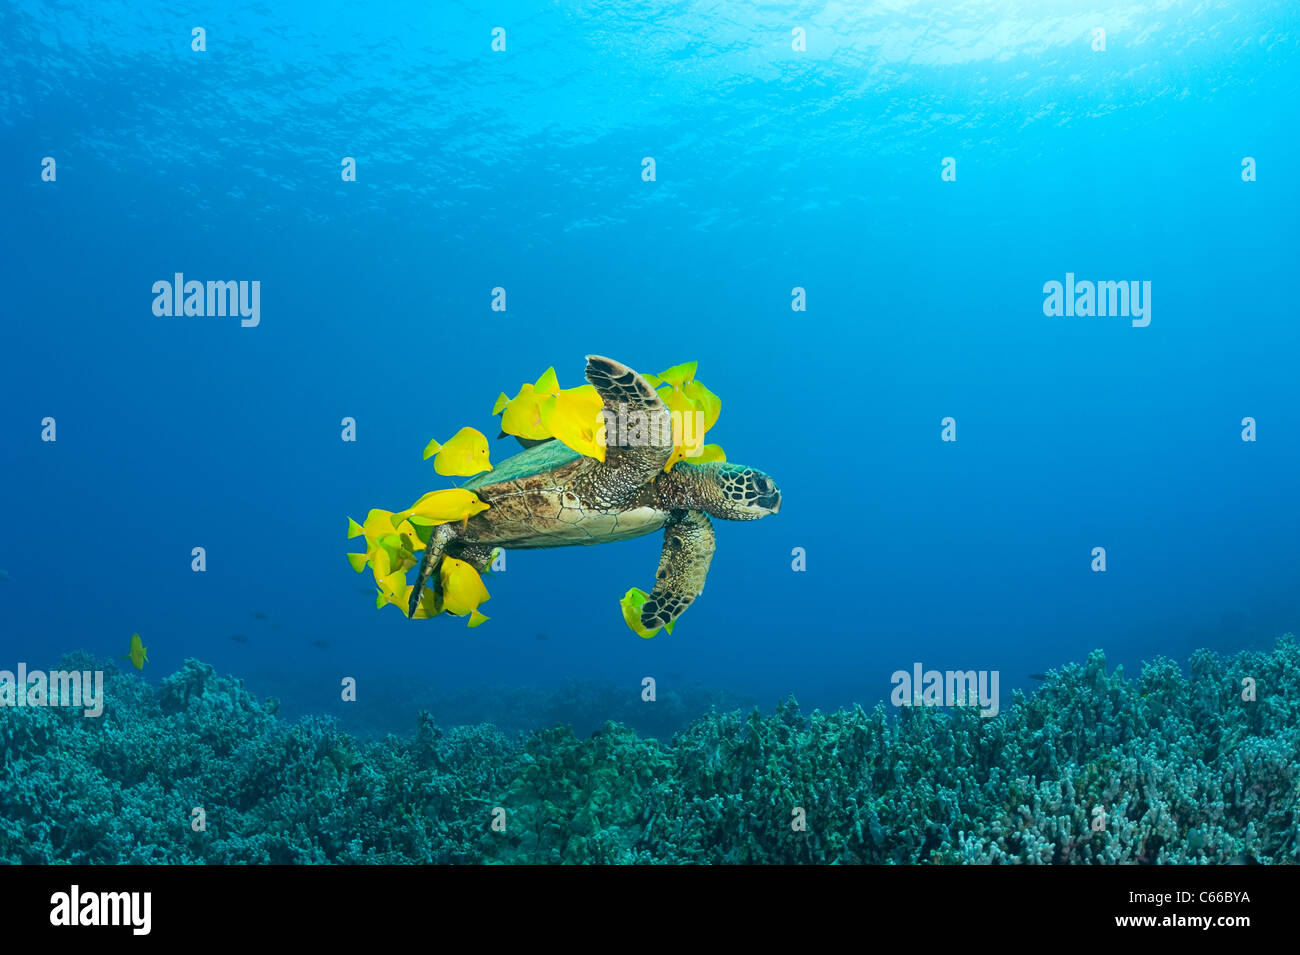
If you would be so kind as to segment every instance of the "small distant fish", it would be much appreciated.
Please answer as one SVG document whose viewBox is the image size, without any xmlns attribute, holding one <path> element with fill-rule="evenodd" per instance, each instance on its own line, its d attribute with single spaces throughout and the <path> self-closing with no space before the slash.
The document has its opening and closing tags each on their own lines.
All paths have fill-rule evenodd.
<svg viewBox="0 0 1300 955">
<path fill-rule="evenodd" d="M 136 633 L 132 635 L 130 642 L 130 648 L 128 654 L 121 658 L 130 660 L 137 670 L 142 670 L 145 662 L 148 662 L 147 649 L 143 644 L 139 634 Z"/>
<path fill-rule="evenodd" d="M 1259 861 L 1250 853 L 1241 853 L 1229 860 L 1227 864 L 1232 865 L 1260 865 Z"/>
<path fill-rule="evenodd" d="M 542 633 L 537 634 L 535 639 L 538 641 L 545 641 L 549 639 L 547 635 Z"/>
<path fill-rule="evenodd" d="M 7 579 L 11 576 L 7 570 L 0 569 L 0 582 Z"/>
<path fill-rule="evenodd" d="M 254 619 L 263 620 L 269 620 L 269 614 L 259 611 L 255 611 L 250 614 Z"/>
<path fill-rule="evenodd" d="M 1044 681 L 1048 678 L 1046 674 L 1039 673 L 1029 674 L 1030 679 L 1038 681 Z"/>
<path fill-rule="evenodd" d="M 242 644 L 248 644 L 249 640 L 247 636 L 243 634 L 235 634 L 230 636 L 230 640 Z"/>
<path fill-rule="evenodd" d="M 321 639 L 310 641 L 310 646 L 320 649 L 326 649 L 330 647 L 329 642 Z"/>
<path fill-rule="evenodd" d="M 276 623 L 272 623 L 271 628 L 274 630 L 280 630 L 282 625 L 278 622 L 274 622 Z"/>
</svg>

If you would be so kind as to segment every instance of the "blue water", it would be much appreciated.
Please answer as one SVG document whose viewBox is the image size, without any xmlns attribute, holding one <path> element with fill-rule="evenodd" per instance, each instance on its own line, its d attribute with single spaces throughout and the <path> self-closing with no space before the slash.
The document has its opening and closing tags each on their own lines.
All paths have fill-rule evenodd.
<svg viewBox="0 0 1300 955">
<path fill-rule="evenodd" d="M 359 679 L 359 707 L 380 707 L 397 679 L 444 691 L 487 684 L 550 687 L 571 676 L 611 680 L 637 695 L 644 675 L 822 706 L 887 698 L 895 669 L 998 669 L 1004 693 L 1099 646 L 1130 671 L 1152 655 L 1261 646 L 1300 626 L 1300 391 L 1295 300 L 1300 11 L 1293 3 L 943 4 L 396 3 L 370 7 L 320 0 L 307 4 L 8 3 L 0 12 L 0 259 L 4 264 L 0 665 L 47 665 L 74 647 L 116 657 L 139 631 L 156 680 L 194 655 L 306 708 L 334 709 L 343 675 Z M 424 444 L 469 424 L 494 436 L 493 399 L 554 365 L 564 386 L 580 384 L 586 353 L 608 354 L 648 374 L 690 359 L 724 406 L 711 440 L 781 483 L 782 512 L 755 523 L 715 522 L 719 544 L 705 592 L 669 634 L 642 641 L 625 627 L 616 602 L 629 587 L 653 585 L 660 535 L 603 547 L 509 553 L 480 628 L 375 610 L 369 582 L 344 561 L 346 517 L 406 505 L 446 481 L 420 459 Z M 1151 321 L 1045 316 L 1043 285 L 1071 272 L 1081 279 L 1151 281 Z M 261 320 L 154 316 L 152 284 L 180 272 L 190 279 L 260 281 Z M 191 548 L 206 548 L 207 571 L 191 571 Z M 807 312 L 791 311 L 793 288 L 806 288 Z M 490 310 L 496 286 L 507 289 L 507 312 Z M 957 442 L 939 440 L 946 416 L 956 419 Z M 1258 441 L 1240 439 L 1245 416 L 1257 420 Z M 1091 570 L 1093 547 L 1106 548 L 1107 571 Z M 191 28 L 206 29 L 206 51 L 191 50 Z M 340 440 L 344 417 L 357 421 L 357 441 Z M 1258 180 L 1242 181 L 1242 158 L 1254 157 Z M 351 156 L 358 181 L 341 181 L 341 159 Z M 43 418 L 55 418 L 57 441 L 41 441 Z M 42 158 L 56 159 L 56 181 L 42 181 Z M 807 51 L 792 50 L 792 27 L 805 29 Z M 807 571 L 792 571 L 793 548 L 805 548 Z"/>
</svg>

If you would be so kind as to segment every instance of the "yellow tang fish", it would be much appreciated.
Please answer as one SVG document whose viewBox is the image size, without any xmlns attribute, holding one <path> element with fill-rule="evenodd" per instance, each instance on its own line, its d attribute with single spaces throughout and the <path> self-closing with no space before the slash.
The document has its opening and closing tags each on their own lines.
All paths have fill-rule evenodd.
<svg viewBox="0 0 1300 955">
<path fill-rule="evenodd" d="M 471 427 L 464 427 L 443 445 L 435 440 L 430 441 L 424 452 L 424 460 L 434 456 L 434 468 L 438 474 L 446 476 L 470 476 L 493 469 L 489 459 L 489 451 L 487 439 L 482 433 Z"/>
<path fill-rule="evenodd" d="M 387 551 L 389 565 L 403 564 L 408 568 L 416 563 L 413 552 L 423 548 L 423 542 L 419 538 L 414 527 L 401 516 L 382 509 L 372 509 L 368 514 L 364 524 L 359 524 L 349 517 L 348 539 L 364 535 L 367 547 L 365 554 L 350 553 L 346 555 L 354 570 L 360 574 L 367 564 L 375 564 L 377 552 Z M 381 575 L 376 566 L 376 578 L 391 571 L 386 568 Z"/>
<path fill-rule="evenodd" d="M 680 461 L 688 457 L 686 430 L 688 426 L 692 437 L 691 446 L 699 447 L 705 432 L 697 427 L 696 412 L 702 410 L 681 391 L 661 389 L 660 396 L 672 415 L 673 438 L 674 448 L 664 467 L 664 471 L 668 472 Z"/>
<path fill-rule="evenodd" d="M 462 521 L 487 509 L 489 505 L 481 500 L 473 491 L 460 488 L 451 488 L 429 492 L 424 495 L 409 509 L 393 516 L 406 520 L 415 525 L 427 526 Z"/>
<path fill-rule="evenodd" d="M 549 367 L 535 383 L 522 385 L 514 399 L 508 399 L 504 393 L 500 394 L 493 408 L 493 414 L 502 414 L 501 429 L 503 433 L 531 440 L 544 440 L 553 436 L 542 421 L 541 404 L 560 391 L 554 367 Z"/>
<path fill-rule="evenodd" d="M 406 616 L 411 587 L 406 580 L 405 572 L 401 570 L 393 571 L 379 578 L 378 566 L 376 572 L 378 591 L 376 602 L 377 609 L 381 609 L 389 603 L 396 605 Z"/>
<path fill-rule="evenodd" d="M 682 393 L 689 399 L 693 401 L 698 409 L 704 412 L 704 429 L 707 430 L 713 427 L 720 415 L 721 403 L 720 398 L 712 392 L 699 381 L 692 380 L 685 383 L 681 388 Z"/>
<path fill-rule="evenodd" d="M 470 625 L 475 626 L 487 619 L 477 609 L 480 604 L 489 600 L 490 596 L 479 574 L 470 563 L 444 555 L 440 571 L 442 586 L 442 607 L 445 612 L 458 616 L 471 615 Z"/>
<path fill-rule="evenodd" d="M 705 433 L 715 424 L 720 414 L 721 402 L 719 398 L 695 378 L 699 362 L 687 362 L 667 369 L 658 376 L 645 376 L 658 393 L 673 416 L 673 431 L 674 449 L 663 469 L 667 473 L 680 461 L 689 457 L 693 463 L 704 463 L 697 454 L 689 454 L 686 445 L 683 420 L 690 415 L 691 446 L 699 451 Z"/>
<path fill-rule="evenodd" d="M 129 659 L 137 670 L 142 670 L 145 662 L 148 662 L 147 649 L 143 644 L 139 634 L 135 633 L 131 637 L 129 649 L 129 653 L 120 659 Z"/>
<path fill-rule="evenodd" d="M 645 375 L 646 380 L 650 383 L 652 387 L 657 388 L 662 384 L 667 384 L 678 390 L 686 381 L 693 380 L 698 368 L 698 362 L 688 362 L 673 366 L 656 376 Z"/>
<path fill-rule="evenodd" d="M 395 571 L 405 571 L 418 563 L 413 550 L 408 546 L 397 542 L 406 538 L 397 538 L 394 534 L 382 539 L 381 545 L 366 554 L 350 553 L 346 555 L 354 570 L 359 573 L 363 571 L 367 565 L 371 567 L 377 582 L 385 576 Z"/>
<path fill-rule="evenodd" d="M 650 638 L 654 636 L 662 629 L 671 634 L 676 621 L 669 622 L 665 627 L 648 630 L 641 623 L 641 615 L 643 606 L 649 595 L 639 588 L 632 587 L 620 602 L 624 619 L 631 630 L 644 638 Z"/>
<path fill-rule="evenodd" d="M 541 404 L 541 419 L 548 432 L 568 447 L 584 455 L 604 462 L 606 449 L 604 431 L 603 402 L 593 385 L 587 384 L 573 388 L 560 390 Z"/>
<path fill-rule="evenodd" d="M 372 556 L 371 565 L 376 583 L 382 588 L 384 579 L 396 574 L 405 575 L 405 572 L 417 563 L 412 552 L 404 548 L 398 549 L 394 554 L 385 547 L 379 547 Z"/>
<path fill-rule="evenodd" d="M 426 619 L 435 617 L 442 613 L 443 608 L 434 588 L 428 587 L 421 594 L 419 603 L 414 614 L 409 616 L 413 619 Z M 405 598 L 409 605 L 409 586 Z M 405 605 L 402 612 L 406 613 Z"/>
<path fill-rule="evenodd" d="M 359 524 L 352 518 L 348 518 L 348 538 L 352 539 L 358 536 L 365 536 L 368 549 L 372 548 L 380 536 L 396 532 L 392 520 L 393 512 L 371 508 L 363 524 Z"/>
</svg>

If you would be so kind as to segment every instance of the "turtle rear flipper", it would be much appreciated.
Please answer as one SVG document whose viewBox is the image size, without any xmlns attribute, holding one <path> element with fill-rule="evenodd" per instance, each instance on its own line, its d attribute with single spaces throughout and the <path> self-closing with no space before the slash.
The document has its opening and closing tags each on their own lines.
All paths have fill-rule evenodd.
<svg viewBox="0 0 1300 955">
<path fill-rule="evenodd" d="M 554 441 L 554 438 L 532 439 L 514 435 L 515 439 L 523 449 L 527 450 L 550 441 Z M 503 431 L 498 434 L 498 439 L 503 439 L 512 436 Z"/>
<path fill-rule="evenodd" d="M 447 544 L 456 537 L 454 524 L 441 524 L 434 527 L 424 551 L 415 582 L 411 591 L 407 613 L 408 618 L 412 618 L 420 604 L 420 599 L 432 576 L 435 589 L 440 585 L 436 573 Z"/>
<path fill-rule="evenodd" d="M 602 399 L 604 411 L 621 423 L 619 429 L 629 433 L 622 435 L 606 430 L 605 465 L 626 474 L 625 483 L 638 484 L 653 477 L 662 470 L 673 452 L 672 424 L 669 410 L 660 396 L 640 374 L 619 362 L 601 356 L 589 355 L 587 359 L 586 378 Z M 646 437 L 646 443 L 619 443 L 635 432 Z M 629 426 L 634 415 L 644 414 L 644 428 Z"/>
<path fill-rule="evenodd" d="M 702 511 L 691 510 L 675 513 L 666 526 L 656 585 L 642 607 L 641 623 L 648 631 L 666 626 L 686 610 L 703 589 L 715 547 L 715 535 L 708 516 Z"/>
</svg>

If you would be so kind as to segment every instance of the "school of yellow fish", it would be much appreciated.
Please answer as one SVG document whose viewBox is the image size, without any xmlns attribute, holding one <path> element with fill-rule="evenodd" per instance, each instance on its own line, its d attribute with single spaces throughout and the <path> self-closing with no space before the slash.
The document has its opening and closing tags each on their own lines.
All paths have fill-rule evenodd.
<svg viewBox="0 0 1300 955">
<path fill-rule="evenodd" d="M 371 510 L 363 523 L 348 519 L 348 538 L 364 537 L 365 551 L 346 555 L 354 570 L 361 574 L 369 565 L 377 585 L 376 608 L 394 604 L 406 615 L 412 587 L 405 575 L 417 564 L 434 525 L 466 521 L 489 507 L 472 492 L 458 487 L 428 492 L 405 511 Z M 553 366 L 532 383 L 523 383 L 513 399 L 501 392 L 491 412 L 501 416 L 500 432 L 533 441 L 555 438 L 579 454 L 605 461 L 604 423 L 601 399 L 590 383 L 561 389 Z M 702 413 L 704 433 L 717 422 L 722 401 L 696 379 L 697 361 L 674 366 L 655 376 L 644 376 L 674 415 L 674 450 L 663 470 L 669 471 L 687 454 L 681 420 L 686 414 Z M 440 567 L 441 590 L 425 588 L 413 617 L 418 620 L 445 614 L 468 617 L 468 626 L 476 627 L 488 619 L 478 608 L 491 598 L 477 570 L 467 562 L 446 555 Z M 472 427 L 463 427 L 445 442 L 430 440 L 424 451 L 424 460 L 432 458 L 435 473 L 450 477 L 468 477 L 491 470 L 488 438 Z M 642 628 L 639 614 L 648 594 L 634 586 L 619 602 L 627 626 L 642 637 L 652 637 L 658 631 Z M 704 445 L 694 458 L 694 462 L 725 461 L 725 454 L 718 445 Z"/>
</svg>

